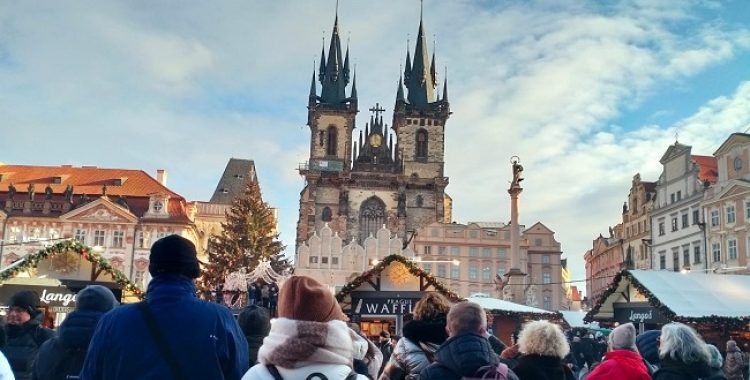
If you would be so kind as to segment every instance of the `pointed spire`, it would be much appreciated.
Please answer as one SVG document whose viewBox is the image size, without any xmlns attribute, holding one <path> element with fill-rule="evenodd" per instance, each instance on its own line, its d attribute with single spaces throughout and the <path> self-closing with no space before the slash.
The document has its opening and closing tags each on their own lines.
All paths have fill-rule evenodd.
<svg viewBox="0 0 750 380">
<path fill-rule="evenodd" d="M 431 62 L 430 73 L 432 81 L 433 89 L 436 88 L 437 84 L 437 78 L 435 62 L 435 48 L 434 46 Z"/>
<path fill-rule="evenodd" d="M 349 50 L 348 41 L 347 43 L 347 47 L 344 62 L 343 74 L 344 76 L 344 82 L 348 84 L 350 80 L 350 73 L 349 54 Z"/>
<path fill-rule="evenodd" d="M 317 97 L 316 90 L 315 70 L 313 70 L 310 88 L 310 91 L 309 96 L 311 99 Z"/>
<path fill-rule="evenodd" d="M 346 63 L 343 58 L 342 49 L 339 32 L 338 15 L 336 15 L 327 58 L 324 68 L 324 73 L 322 83 L 321 97 L 325 103 L 336 104 L 343 102 L 346 98 L 345 92 L 348 79 L 348 67 L 341 63 Z"/>
<path fill-rule="evenodd" d="M 321 49 L 321 57 L 319 71 L 319 78 L 318 80 L 322 83 L 323 83 L 325 75 L 326 68 L 325 63 L 325 50 L 324 52 L 325 46 L 325 38 L 323 38 L 323 45 Z"/>
<path fill-rule="evenodd" d="M 397 91 L 397 97 L 396 101 L 403 101 L 405 100 L 404 96 L 403 85 L 403 81 L 401 76 L 400 75 L 399 79 Z"/>
<path fill-rule="evenodd" d="M 434 86 L 433 77 L 430 72 L 430 67 L 428 67 L 429 57 L 423 23 L 422 17 L 420 14 L 420 23 L 410 77 L 406 83 L 408 91 L 408 101 L 413 105 L 420 106 L 424 106 L 434 102 Z"/>
<path fill-rule="evenodd" d="M 412 66 L 410 54 L 409 49 L 409 41 L 407 38 L 407 46 L 406 59 L 404 71 L 404 80 L 408 83 L 410 79 L 411 75 Z"/>
<path fill-rule="evenodd" d="M 358 97 L 356 85 L 356 65 L 355 65 L 352 85 L 350 98 L 356 100 Z M 347 59 L 348 57 L 348 51 L 347 53 Z"/>
<path fill-rule="evenodd" d="M 448 94 L 447 75 L 447 66 L 445 70 L 444 82 L 442 99 L 444 102 L 448 102 Z"/>
</svg>

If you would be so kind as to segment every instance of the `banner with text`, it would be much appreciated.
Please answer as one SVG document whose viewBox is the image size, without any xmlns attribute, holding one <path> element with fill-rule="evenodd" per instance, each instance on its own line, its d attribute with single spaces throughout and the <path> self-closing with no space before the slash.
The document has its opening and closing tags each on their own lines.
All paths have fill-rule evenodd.
<svg viewBox="0 0 750 380">
<path fill-rule="evenodd" d="M 414 308 L 418 302 L 426 292 L 352 292 L 352 308 L 351 313 L 354 315 L 405 315 L 413 313 Z"/>
<path fill-rule="evenodd" d="M 613 303 L 614 315 L 613 314 L 614 320 L 620 323 L 624 323 L 631 322 L 635 324 L 642 323 L 666 323 L 670 322 L 665 316 L 660 313 L 658 309 L 647 303 Z"/>
</svg>

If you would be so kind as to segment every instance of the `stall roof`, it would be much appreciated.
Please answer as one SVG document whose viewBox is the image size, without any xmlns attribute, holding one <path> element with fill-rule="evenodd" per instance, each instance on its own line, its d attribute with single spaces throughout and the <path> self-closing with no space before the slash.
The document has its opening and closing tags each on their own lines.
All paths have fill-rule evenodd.
<svg viewBox="0 0 750 380">
<path fill-rule="evenodd" d="M 523 314 L 547 314 L 556 316 L 560 316 L 555 312 L 532 307 L 511 302 L 493 298 L 479 297 L 472 297 L 465 300 L 479 304 L 482 308 L 490 310 L 496 310 L 509 312 Z"/>
<path fill-rule="evenodd" d="M 597 322 L 590 323 L 583 320 L 586 315 L 585 311 L 578 311 L 562 310 L 558 312 L 563 315 L 562 316 L 566 323 L 572 328 L 579 328 L 583 327 L 588 328 L 598 327 L 599 326 Z"/>
<path fill-rule="evenodd" d="M 750 319 L 750 299 L 747 295 L 750 290 L 750 276 L 700 273 L 685 273 L 666 271 L 644 270 L 624 270 L 618 274 L 595 306 L 586 316 L 586 320 L 608 318 L 613 314 L 613 303 L 621 299 L 630 284 L 653 306 L 657 308 L 670 319 L 692 321 L 708 318 L 733 318 Z"/>
</svg>

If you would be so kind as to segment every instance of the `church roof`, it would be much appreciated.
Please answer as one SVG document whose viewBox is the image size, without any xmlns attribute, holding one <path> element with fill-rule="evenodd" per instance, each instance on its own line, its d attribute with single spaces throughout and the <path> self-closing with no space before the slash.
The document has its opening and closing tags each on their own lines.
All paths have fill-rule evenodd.
<svg viewBox="0 0 750 380">
<path fill-rule="evenodd" d="M 243 194 L 246 189 L 248 176 L 252 182 L 257 182 L 257 178 L 256 174 L 254 161 L 245 159 L 231 158 L 228 163 L 218 183 L 215 191 L 210 199 L 210 203 L 227 204 L 231 204 L 235 199 Z"/>
</svg>

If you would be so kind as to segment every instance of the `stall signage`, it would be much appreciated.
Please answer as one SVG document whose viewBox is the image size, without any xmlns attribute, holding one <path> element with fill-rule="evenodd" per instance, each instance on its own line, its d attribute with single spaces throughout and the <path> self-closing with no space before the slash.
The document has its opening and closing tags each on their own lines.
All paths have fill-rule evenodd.
<svg viewBox="0 0 750 380">
<path fill-rule="evenodd" d="M 662 315 L 656 308 L 647 304 L 645 305 L 635 305 L 625 303 L 627 304 L 613 304 L 614 312 L 614 319 L 621 323 L 631 322 L 636 324 L 641 323 L 666 323 L 670 321 Z"/>
<path fill-rule="evenodd" d="M 0 287 L 0 302 L 7 303 L 11 296 L 17 292 L 23 290 L 30 290 L 36 292 L 39 296 L 40 305 L 44 307 L 66 307 L 74 308 L 76 303 L 76 293 L 65 286 L 44 286 L 32 285 L 6 284 Z"/>
<path fill-rule="evenodd" d="M 55 291 L 44 288 L 40 296 L 40 302 L 47 305 L 56 304 L 60 304 L 65 307 L 69 306 L 72 302 L 75 306 L 76 294 L 72 293 L 65 288 L 63 288 L 59 291 Z"/>
<path fill-rule="evenodd" d="M 415 305 L 420 299 L 402 298 L 361 298 L 356 300 L 353 300 L 354 314 L 365 315 L 400 315 L 411 314 Z"/>
</svg>

